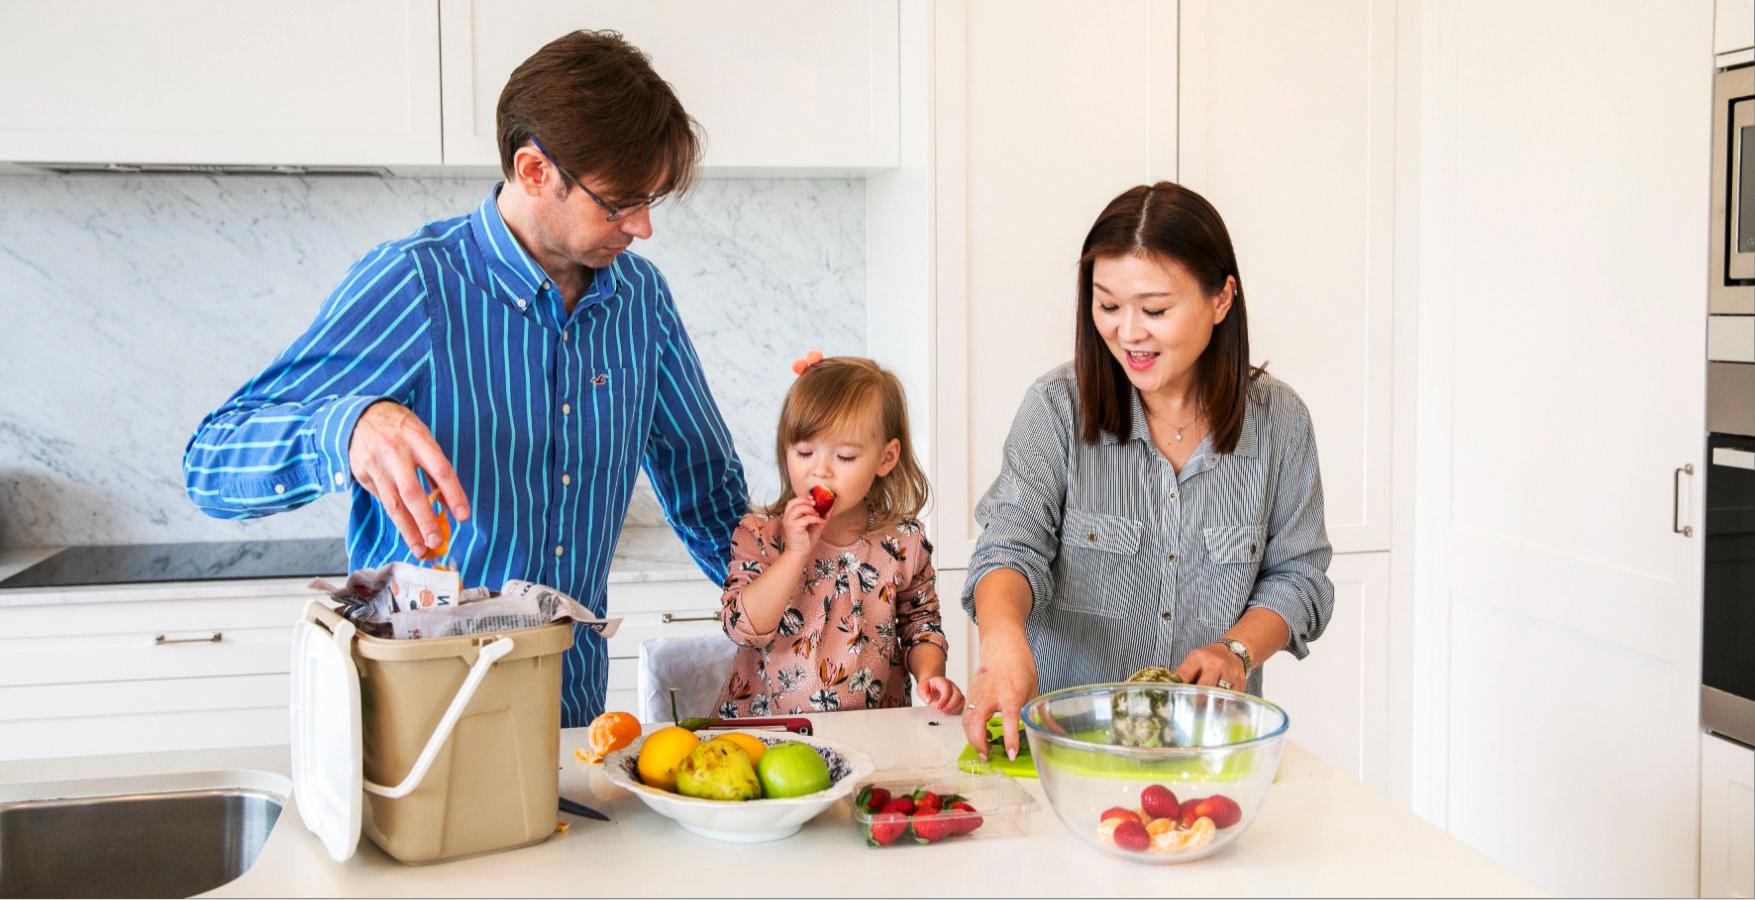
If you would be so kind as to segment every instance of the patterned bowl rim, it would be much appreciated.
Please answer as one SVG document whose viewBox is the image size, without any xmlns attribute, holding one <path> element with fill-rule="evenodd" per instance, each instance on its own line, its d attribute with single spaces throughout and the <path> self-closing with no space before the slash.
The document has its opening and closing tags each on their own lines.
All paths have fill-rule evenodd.
<svg viewBox="0 0 1755 900">
<path fill-rule="evenodd" d="M 604 773 L 611 783 L 635 793 L 659 798 L 684 806 L 718 810 L 739 809 L 769 809 L 830 803 L 850 794 L 856 785 L 875 771 L 875 764 L 865 753 L 848 745 L 811 735 L 750 732 L 744 732 L 770 745 L 789 741 L 803 743 L 840 755 L 847 766 L 847 773 L 824 790 L 798 797 L 784 798 L 764 798 L 735 802 L 690 797 L 643 784 L 634 772 L 634 763 L 647 735 L 643 735 L 630 744 L 607 755 L 603 761 Z"/>
<path fill-rule="evenodd" d="M 1228 752 L 1278 743 L 1289 730 L 1290 716 L 1282 707 L 1259 697 L 1237 691 L 1208 686 L 1157 682 L 1113 682 L 1073 686 L 1042 694 L 1027 702 L 1020 712 L 1019 721 L 1031 735 L 1038 735 L 1051 742 L 1082 750 L 1120 755 L 1162 758 Z M 1140 748 L 1089 741 L 1048 730 L 1039 720 L 1049 703 L 1073 696 L 1112 696 L 1119 689 L 1154 689 L 1172 693 L 1218 695 L 1263 708 L 1279 715 L 1279 726 L 1266 733 L 1243 741 L 1194 747 L 1152 747 Z"/>
</svg>

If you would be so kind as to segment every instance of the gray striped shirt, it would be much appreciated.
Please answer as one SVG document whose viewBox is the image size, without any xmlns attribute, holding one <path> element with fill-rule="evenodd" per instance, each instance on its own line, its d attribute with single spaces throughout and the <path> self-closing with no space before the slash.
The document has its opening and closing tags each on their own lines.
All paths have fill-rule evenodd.
<svg viewBox="0 0 1755 900">
<path fill-rule="evenodd" d="M 1208 435 L 1178 474 L 1152 443 L 1138 390 L 1132 391 L 1132 432 L 1125 442 L 1105 433 L 1095 446 L 1081 441 L 1075 374 L 1069 363 L 1042 376 L 1029 389 L 1007 438 L 1001 472 L 974 511 L 983 530 L 970 564 L 962 605 L 974 617 L 973 592 L 983 576 L 1000 567 L 1016 570 L 1027 578 L 1034 599 L 1026 626 L 1043 692 L 1077 684 L 1118 681 L 1147 664 L 1174 667 L 1195 649 L 1215 640 L 1253 606 L 1273 609 L 1289 626 L 1288 650 L 1301 659 L 1332 616 L 1333 586 L 1325 572 L 1333 554 L 1326 533 L 1316 448 L 1308 409 L 1290 387 L 1264 374 L 1251 386 L 1239 442 L 1231 454 L 1217 454 Z M 1261 692 L 1260 668 L 1251 673 L 1248 690 Z"/>
</svg>

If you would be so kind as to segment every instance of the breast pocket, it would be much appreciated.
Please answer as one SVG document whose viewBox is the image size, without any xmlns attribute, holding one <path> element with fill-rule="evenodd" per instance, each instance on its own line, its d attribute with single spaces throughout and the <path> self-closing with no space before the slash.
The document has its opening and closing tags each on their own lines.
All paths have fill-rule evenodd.
<svg viewBox="0 0 1755 900">
<path fill-rule="evenodd" d="M 1203 528 L 1207 556 L 1201 587 L 1197 616 L 1203 624 L 1228 628 L 1238 620 L 1252 591 L 1265 545 L 1266 527 L 1254 525 L 1222 525 Z"/>
<path fill-rule="evenodd" d="M 649 427 L 638 369 L 632 367 L 592 370 L 580 388 L 581 400 L 577 412 L 588 417 L 585 451 L 591 456 L 596 467 L 617 470 L 636 464 L 644 451 Z"/>
<path fill-rule="evenodd" d="M 1119 618 L 1125 616 L 1130 601 L 1141 600 L 1155 605 L 1157 588 L 1156 567 L 1140 555 L 1146 526 L 1125 517 L 1068 509 L 1063 522 L 1061 551 L 1063 570 L 1062 591 L 1056 599 L 1056 606 L 1062 609 Z"/>
</svg>

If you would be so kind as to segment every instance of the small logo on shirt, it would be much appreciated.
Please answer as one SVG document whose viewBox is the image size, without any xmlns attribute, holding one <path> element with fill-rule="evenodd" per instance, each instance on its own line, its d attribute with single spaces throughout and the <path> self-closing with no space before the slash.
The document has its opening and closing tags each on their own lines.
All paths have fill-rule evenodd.
<svg viewBox="0 0 1755 900">
<path fill-rule="evenodd" d="M 609 376 L 606 374 L 597 374 L 591 378 L 591 384 L 595 386 L 602 386 L 607 384 L 609 380 Z"/>
</svg>

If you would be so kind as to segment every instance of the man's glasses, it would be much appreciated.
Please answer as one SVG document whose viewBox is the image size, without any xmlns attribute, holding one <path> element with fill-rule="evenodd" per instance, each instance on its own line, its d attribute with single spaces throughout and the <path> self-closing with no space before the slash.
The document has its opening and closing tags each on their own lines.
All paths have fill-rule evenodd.
<svg viewBox="0 0 1755 900">
<path fill-rule="evenodd" d="M 625 215 L 636 212 L 643 208 L 651 208 L 663 201 L 664 197 L 650 197 L 618 205 L 612 204 L 585 185 L 581 181 L 565 170 L 533 135 L 530 140 L 566 182 L 579 188 L 594 202 L 607 213 L 607 221 L 618 221 Z"/>
</svg>

